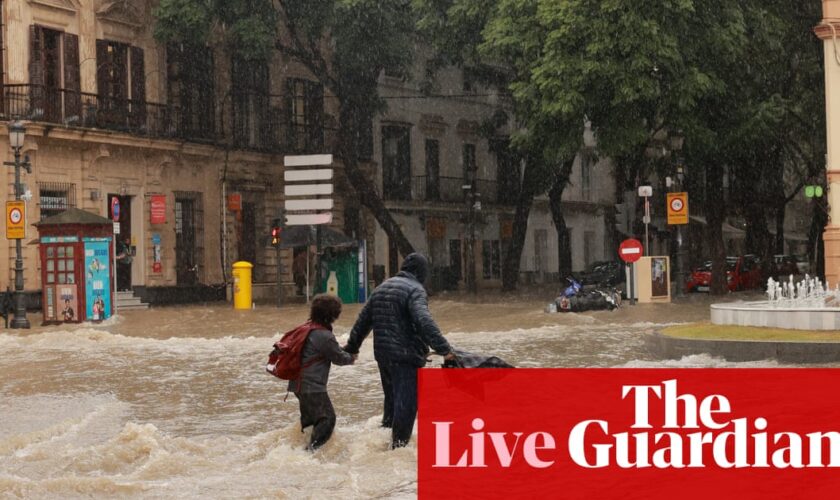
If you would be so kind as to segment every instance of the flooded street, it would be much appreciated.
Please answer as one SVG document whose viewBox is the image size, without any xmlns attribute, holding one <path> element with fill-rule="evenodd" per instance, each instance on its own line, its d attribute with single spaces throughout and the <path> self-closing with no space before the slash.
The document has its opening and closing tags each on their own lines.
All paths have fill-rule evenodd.
<svg viewBox="0 0 840 500">
<path fill-rule="evenodd" d="M 0 335 L 0 497 L 241 498 L 412 497 L 416 496 L 416 445 L 388 452 L 389 432 L 378 427 L 382 394 L 369 338 L 355 367 L 333 367 L 329 389 L 339 417 L 335 435 L 325 448 L 314 455 L 303 450 L 307 437 L 299 432 L 297 402 L 293 396 L 284 402 L 285 385 L 262 370 L 273 341 L 284 331 L 305 319 L 307 311 L 303 305 L 235 312 L 226 303 L 204 307 L 161 308 L 123 314 L 102 325 L 38 328 L 22 334 L 5 332 Z M 645 349 L 644 335 L 658 325 L 708 319 L 708 302 L 704 297 L 682 305 L 639 306 L 588 314 L 544 314 L 542 300 L 517 299 L 478 303 L 439 297 L 432 301 L 432 310 L 452 345 L 465 350 L 496 355 L 519 367 L 736 366 L 708 356 L 695 356 L 677 361 L 655 360 Z M 344 341 L 360 306 L 349 305 L 336 325 L 340 344 Z M 775 366 L 774 361 L 746 365 Z"/>
</svg>

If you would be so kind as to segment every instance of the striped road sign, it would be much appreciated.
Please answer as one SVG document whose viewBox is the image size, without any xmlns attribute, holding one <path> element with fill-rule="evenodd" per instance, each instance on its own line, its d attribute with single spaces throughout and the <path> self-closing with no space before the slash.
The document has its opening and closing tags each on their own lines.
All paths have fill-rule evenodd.
<svg viewBox="0 0 840 500">
<path fill-rule="evenodd" d="M 333 158 L 331 154 L 288 156 L 284 157 L 284 178 L 285 184 L 284 188 L 286 217 L 286 226 L 331 224 L 332 220 L 333 199 L 329 196 L 333 194 L 333 168 L 311 168 L 315 167 L 328 167 L 332 165 Z"/>
</svg>

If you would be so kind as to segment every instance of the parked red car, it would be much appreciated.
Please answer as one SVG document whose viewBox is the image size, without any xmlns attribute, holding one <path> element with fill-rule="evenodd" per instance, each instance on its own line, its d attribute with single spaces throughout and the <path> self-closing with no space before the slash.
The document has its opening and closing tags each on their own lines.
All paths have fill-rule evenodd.
<svg viewBox="0 0 840 500">
<path fill-rule="evenodd" d="M 752 256 L 743 256 L 739 257 L 727 257 L 726 261 L 727 271 L 727 284 L 729 291 L 732 291 L 761 288 L 763 285 L 762 275 L 758 259 Z M 711 261 L 708 261 L 692 271 L 686 285 L 687 292 L 708 292 L 711 279 Z"/>
</svg>

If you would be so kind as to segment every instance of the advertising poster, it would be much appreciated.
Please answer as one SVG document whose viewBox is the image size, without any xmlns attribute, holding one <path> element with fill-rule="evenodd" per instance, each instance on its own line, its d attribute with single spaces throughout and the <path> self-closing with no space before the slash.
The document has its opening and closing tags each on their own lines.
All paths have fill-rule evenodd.
<svg viewBox="0 0 840 500">
<path fill-rule="evenodd" d="M 58 320 L 65 322 L 78 322 L 79 318 L 77 313 L 78 309 L 77 288 L 74 284 L 73 286 L 57 286 L 56 288 L 58 292 L 56 296 L 57 303 L 55 308 L 58 312 Z"/>
<path fill-rule="evenodd" d="M 666 297 L 668 294 L 668 276 L 667 259 L 663 257 L 653 257 L 651 260 L 651 297 Z"/>
<path fill-rule="evenodd" d="M 85 286 L 87 319 L 93 321 L 101 321 L 111 316 L 110 270 L 110 260 L 109 249 L 110 238 L 85 239 L 85 269 L 86 281 Z"/>
<path fill-rule="evenodd" d="M 161 238 L 159 233 L 153 233 L 152 235 L 153 253 L 152 272 L 156 274 L 162 273 L 161 250 Z"/>
</svg>

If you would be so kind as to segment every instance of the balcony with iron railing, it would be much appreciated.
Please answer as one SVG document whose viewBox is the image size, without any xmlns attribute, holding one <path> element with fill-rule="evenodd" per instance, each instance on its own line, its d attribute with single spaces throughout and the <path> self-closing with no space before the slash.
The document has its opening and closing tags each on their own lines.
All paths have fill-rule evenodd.
<svg viewBox="0 0 840 500">
<path fill-rule="evenodd" d="M 296 154 L 334 152 L 337 135 L 335 128 L 289 123 L 280 111 L 286 96 L 268 95 L 239 100 L 235 105 L 230 99 L 223 102 L 219 112 L 186 112 L 177 106 L 138 100 L 120 98 L 27 84 L 7 84 L 0 87 L 0 115 L 4 119 L 18 119 L 76 127 L 107 130 L 156 139 L 172 139 L 274 153 L 292 153 Z"/>
</svg>

